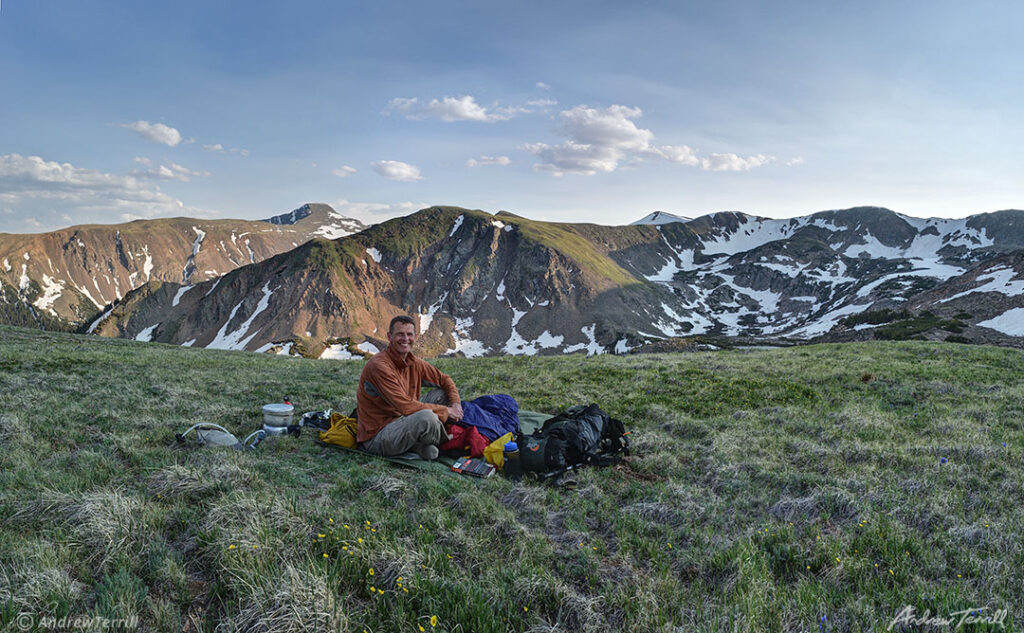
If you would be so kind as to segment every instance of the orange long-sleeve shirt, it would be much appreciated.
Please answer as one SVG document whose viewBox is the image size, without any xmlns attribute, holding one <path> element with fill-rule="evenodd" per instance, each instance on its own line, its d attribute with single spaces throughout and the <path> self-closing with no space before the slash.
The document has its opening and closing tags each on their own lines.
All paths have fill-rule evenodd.
<svg viewBox="0 0 1024 633">
<path fill-rule="evenodd" d="M 383 428 L 398 417 L 409 415 L 423 409 L 433 410 L 442 422 L 448 421 L 448 407 L 419 402 L 422 386 L 428 382 L 443 389 L 452 405 L 461 401 L 457 388 L 449 376 L 410 353 L 403 359 L 389 347 L 368 360 L 361 373 L 357 394 L 357 441 L 361 443 L 370 440 Z"/>
</svg>

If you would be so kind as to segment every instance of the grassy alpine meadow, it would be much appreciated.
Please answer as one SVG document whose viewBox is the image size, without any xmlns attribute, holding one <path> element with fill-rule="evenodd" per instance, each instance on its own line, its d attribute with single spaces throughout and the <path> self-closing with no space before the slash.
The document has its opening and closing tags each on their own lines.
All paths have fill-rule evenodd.
<svg viewBox="0 0 1024 633">
<path fill-rule="evenodd" d="M 864 631 L 1021 630 L 1024 580 L 1024 354 L 1019 350 L 924 342 L 874 343 L 652 355 L 438 360 L 468 398 L 491 393 L 511 393 L 524 409 L 553 413 L 572 405 L 596 402 L 632 430 L 633 454 L 615 467 L 577 471 L 575 486 L 560 487 L 419 470 L 320 445 L 311 434 L 270 439 L 251 452 L 177 445 L 175 435 L 197 422 L 216 422 L 242 438 L 261 424 L 260 406 L 290 395 L 298 411 L 353 409 L 361 361 L 321 361 L 194 349 L 0 327 L 0 629 L 53 630 L 75 618 L 108 618 L 107 626 L 158 631 L 546 632 L 551 631 Z"/>
</svg>

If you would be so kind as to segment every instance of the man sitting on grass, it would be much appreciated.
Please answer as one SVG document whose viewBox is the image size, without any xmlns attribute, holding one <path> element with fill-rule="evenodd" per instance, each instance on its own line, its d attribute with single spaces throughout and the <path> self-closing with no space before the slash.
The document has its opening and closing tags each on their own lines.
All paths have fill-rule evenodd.
<svg viewBox="0 0 1024 633">
<path fill-rule="evenodd" d="M 384 456 L 393 456 L 414 451 L 426 460 L 436 459 L 439 453 L 438 445 L 449 439 L 443 422 L 461 420 L 463 413 L 458 390 L 450 377 L 412 354 L 412 349 L 416 339 L 416 324 L 410 316 L 400 315 L 391 320 L 389 327 L 387 347 L 368 361 L 361 373 L 357 395 L 357 440 L 361 448 L 371 453 Z M 429 392 L 421 399 L 421 389 L 423 385 L 438 387 Z"/>
</svg>

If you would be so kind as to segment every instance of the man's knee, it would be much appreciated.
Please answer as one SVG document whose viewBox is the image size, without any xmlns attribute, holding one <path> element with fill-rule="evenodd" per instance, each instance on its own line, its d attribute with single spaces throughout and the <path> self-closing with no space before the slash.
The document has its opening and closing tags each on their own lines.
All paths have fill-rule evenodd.
<svg viewBox="0 0 1024 633">
<path fill-rule="evenodd" d="M 424 434 L 433 433 L 437 433 L 439 438 L 443 430 L 443 424 L 435 412 L 428 409 L 423 409 L 409 416 L 409 422 L 419 431 Z"/>
</svg>

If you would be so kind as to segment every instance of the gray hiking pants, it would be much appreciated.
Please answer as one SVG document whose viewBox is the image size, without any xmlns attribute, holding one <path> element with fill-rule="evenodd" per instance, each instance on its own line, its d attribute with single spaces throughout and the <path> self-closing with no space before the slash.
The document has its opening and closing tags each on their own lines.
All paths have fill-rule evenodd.
<svg viewBox="0 0 1024 633">
<path fill-rule="evenodd" d="M 447 440 L 447 435 L 443 424 L 435 413 L 428 408 L 409 415 L 400 417 L 389 423 L 368 441 L 361 444 L 362 449 L 374 454 L 384 456 L 394 456 L 415 450 L 419 453 L 422 446 L 437 446 Z M 447 399 L 442 389 L 435 389 L 420 398 L 421 402 L 446 405 Z"/>
</svg>

